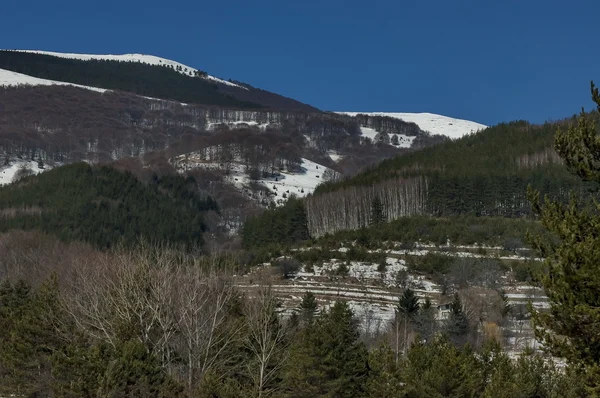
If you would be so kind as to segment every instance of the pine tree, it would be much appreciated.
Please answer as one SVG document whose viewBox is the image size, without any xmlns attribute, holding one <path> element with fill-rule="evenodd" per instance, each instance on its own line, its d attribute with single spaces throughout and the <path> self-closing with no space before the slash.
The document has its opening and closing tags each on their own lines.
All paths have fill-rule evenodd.
<svg viewBox="0 0 600 398">
<path fill-rule="evenodd" d="M 358 325 L 349 306 L 344 302 L 336 302 L 330 310 L 324 313 L 314 322 L 310 324 L 297 335 L 292 345 L 283 378 L 283 397 L 358 397 L 363 396 L 368 374 L 368 355 L 365 345 L 358 341 L 359 334 Z"/>
<path fill-rule="evenodd" d="M 318 309 L 318 306 L 315 295 L 312 292 L 308 291 L 304 295 L 300 307 L 302 320 L 306 323 L 311 322 Z"/>
<path fill-rule="evenodd" d="M 403 324 L 403 354 L 406 355 L 408 343 L 407 339 L 408 325 L 418 313 L 420 308 L 419 299 L 415 294 L 413 290 L 409 288 L 404 290 L 403 294 L 399 299 L 396 310 L 396 318 L 395 322 L 396 330 L 396 355 L 398 355 L 399 349 L 398 339 L 399 337 L 399 332 L 398 327 L 400 323 L 400 318 L 402 318 Z"/>
<path fill-rule="evenodd" d="M 384 345 L 369 352 L 369 361 L 370 373 L 366 388 L 368 397 L 373 397 L 390 398 L 402 396 L 403 389 L 404 384 L 401 378 L 401 365 L 395 361 L 395 352 L 389 347 Z"/>
<path fill-rule="evenodd" d="M 547 199 L 540 204 L 540 193 L 530 188 L 528 194 L 532 207 L 544 226 L 553 236 L 529 236 L 534 246 L 546 260 L 548 272 L 539 278 L 550 301 L 550 310 L 546 312 L 533 310 L 533 320 L 537 337 L 552 355 L 565 358 L 573 368 L 579 370 L 588 390 L 588 394 L 596 396 L 600 394 L 600 297 L 600 221 L 599 204 L 588 207 L 573 195 L 567 205 Z M 556 134 L 555 148 L 570 170 L 584 180 L 597 185 L 600 181 L 600 139 L 595 125 L 583 111 L 576 119 L 577 123 L 570 125 L 566 131 L 559 129 Z M 592 81 L 591 88 L 592 98 L 600 112 L 600 94 Z"/>
<path fill-rule="evenodd" d="M 462 302 L 458 294 L 455 294 L 451 305 L 451 309 L 449 317 L 446 322 L 446 331 L 451 340 L 460 346 L 466 342 L 466 337 L 469 332 L 469 322 L 467 317 L 463 310 Z"/>
<path fill-rule="evenodd" d="M 385 222 L 385 218 L 383 208 L 383 204 L 379 196 L 375 196 L 372 200 L 371 205 L 371 210 L 369 222 L 370 225 L 377 225 L 381 224 Z"/>
<path fill-rule="evenodd" d="M 420 307 L 419 302 L 419 298 L 415 294 L 415 293 L 412 289 L 408 288 L 404 292 L 400 298 L 398 303 L 397 308 L 398 313 L 404 316 L 411 317 L 415 315 L 419 311 Z"/>
<path fill-rule="evenodd" d="M 393 134 L 391 140 L 391 144 L 395 146 L 398 146 L 399 144 L 399 140 L 397 134 Z"/>
</svg>

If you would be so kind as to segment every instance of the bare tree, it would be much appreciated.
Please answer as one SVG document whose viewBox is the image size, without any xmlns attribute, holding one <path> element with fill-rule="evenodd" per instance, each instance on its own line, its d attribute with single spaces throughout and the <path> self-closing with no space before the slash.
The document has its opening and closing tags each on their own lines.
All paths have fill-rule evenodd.
<svg viewBox="0 0 600 398">
<path fill-rule="evenodd" d="M 161 360 L 163 367 L 176 377 L 184 380 L 189 388 L 196 386 L 207 372 L 226 361 L 226 351 L 232 343 L 240 338 L 241 323 L 231 322 L 230 303 L 238 296 L 227 270 L 223 271 L 217 255 L 205 258 L 191 256 L 171 248 L 141 244 L 141 248 L 131 251 L 121 251 L 94 264 L 83 264 L 77 271 L 69 293 L 66 297 L 65 307 L 77 324 L 93 338 L 106 342 L 116 347 L 122 336 L 123 325 L 127 325 L 134 335 L 125 338 L 137 338 Z"/>
<path fill-rule="evenodd" d="M 261 288 L 245 307 L 246 331 L 244 342 L 252 355 L 252 359 L 247 366 L 248 373 L 253 383 L 256 396 L 260 398 L 272 395 L 274 391 L 272 383 L 285 360 L 286 328 L 280 321 L 276 311 L 277 301 L 270 288 Z"/>
</svg>

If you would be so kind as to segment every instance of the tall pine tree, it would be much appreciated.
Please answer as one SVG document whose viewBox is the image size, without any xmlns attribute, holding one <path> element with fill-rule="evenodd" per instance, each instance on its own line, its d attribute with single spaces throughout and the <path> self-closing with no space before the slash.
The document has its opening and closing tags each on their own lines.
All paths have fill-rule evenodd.
<svg viewBox="0 0 600 398">
<path fill-rule="evenodd" d="M 578 372 L 585 382 L 590 396 L 600 396 L 600 299 L 600 213 L 600 206 L 597 202 L 586 207 L 574 194 L 567 205 L 547 199 L 540 204 L 540 193 L 529 189 L 528 195 L 535 212 L 552 237 L 536 236 L 530 238 L 546 261 L 548 272 L 539 278 L 550 301 L 550 311 L 532 311 L 536 335 L 552 355 L 565 358 L 574 370 Z M 558 129 L 555 141 L 555 149 L 564 160 L 569 169 L 583 179 L 596 184 L 600 182 L 600 136 L 589 114 L 582 112 L 566 131 Z M 600 94 L 592 82 L 591 88 L 592 98 L 600 112 Z"/>
</svg>

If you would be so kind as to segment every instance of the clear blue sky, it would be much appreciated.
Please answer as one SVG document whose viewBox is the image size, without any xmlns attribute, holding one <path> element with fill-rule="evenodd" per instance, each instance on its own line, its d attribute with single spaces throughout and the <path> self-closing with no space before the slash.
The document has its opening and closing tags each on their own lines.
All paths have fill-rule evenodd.
<svg viewBox="0 0 600 398">
<path fill-rule="evenodd" d="M 502 121 L 521 119 L 539 122 L 571 115 L 584 106 L 590 109 L 589 80 L 600 82 L 600 0 L 594 0 L 301 0 L 226 0 L 162 1 L 150 0 L 90 1 L 2 0 L 2 15 L 0 26 L 0 48 L 38 49 L 69 52 L 110 53 L 136 52 L 157 55 L 176 60 L 224 78 L 232 78 L 300 100 L 326 110 L 420 112 L 431 112 L 493 124 Z"/>
</svg>

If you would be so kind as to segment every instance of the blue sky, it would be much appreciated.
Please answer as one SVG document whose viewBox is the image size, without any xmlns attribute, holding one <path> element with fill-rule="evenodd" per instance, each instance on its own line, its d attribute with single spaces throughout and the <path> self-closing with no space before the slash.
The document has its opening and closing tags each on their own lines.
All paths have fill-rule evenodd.
<svg viewBox="0 0 600 398">
<path fill-rule="evenodd" d="M 518 119 L 541 122 L 571 115 L 584 106 L 590 109 L 589 80 L 600 82 L 600 56 L 597 26 L 600 20 L 600 0 L 345 0 L 276 0 L 181 1 L 129 0 L 93 2 L 83 1 L 2 0 L 2 16 L 0 26 L 0 48 L 39 49 L 64 52 L 121 53 L 135 52 L 162 56 L 188 64 L 220 77 L 232 78 L 300 100 L 326 110 L 412 112 L 432 112 L 489 124 Z"/>
</svg>

